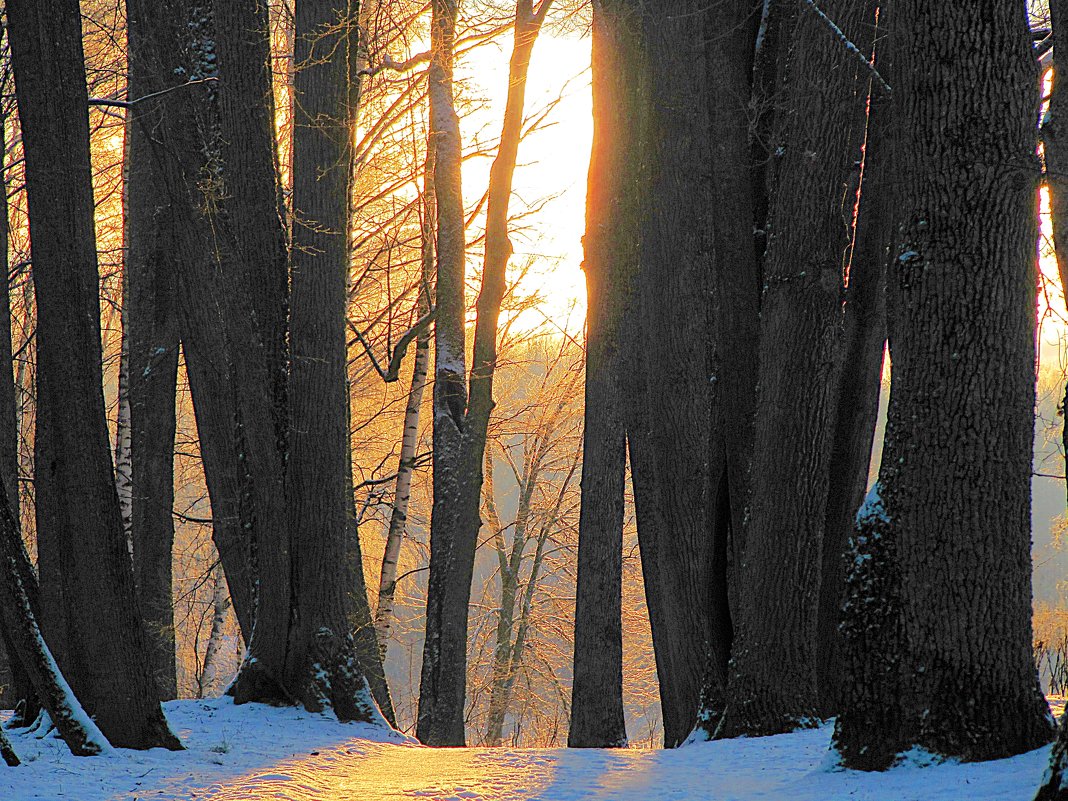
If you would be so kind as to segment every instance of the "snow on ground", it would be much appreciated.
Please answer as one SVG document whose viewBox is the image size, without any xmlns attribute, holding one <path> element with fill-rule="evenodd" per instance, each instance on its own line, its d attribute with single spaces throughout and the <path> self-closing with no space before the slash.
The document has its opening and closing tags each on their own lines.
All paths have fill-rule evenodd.
<svg viewBox="0 0 1068 801">
<path fill-rule="evenodd" d="M 979 764 L 903 765 L 880 775 L 836 770 L 827 756 L 831 727 L 768 738 L 736 740 L 689 746 L 675 751 L 587 750 L 428 749 L 364 725 L 343 725 L 325 716 L 252 705 L 236 707 L 226 698 L 203 701 L 177 701 L 164 705 L 173 728 L 186 745 L 186 752 L 116 750 L 115 755 L 76 759 L 52 735 L 42 739 L 26 731 L 11 732 L 11 739 L 24 764 L 17 768 L 0 768 L 0 801 L 51 799 L 70 801 L 231 801 L 266 799 L 289 801 L 467 801 L 478 799 L 501 801 L 672 801 L 691 798 L 712 801 L 831 801 L 842 798 L 863 801 L 992 801 L 996 799 L 1030 800 L 1047 764 L 1048 747 L 1008 760 Z"/>
</svg>

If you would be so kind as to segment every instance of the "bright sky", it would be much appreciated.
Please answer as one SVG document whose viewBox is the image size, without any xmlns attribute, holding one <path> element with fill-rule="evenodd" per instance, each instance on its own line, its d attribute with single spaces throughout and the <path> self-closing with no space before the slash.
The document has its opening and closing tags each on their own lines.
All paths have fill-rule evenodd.
<svg viewBox="0 0 1068 801">
<path fill-rule="evenodd" d="M 546 321 L 575 335 L 582 330 L 585 314 L 585 283 L 581 269 L 587 171 L 592 137 L 592 118 L 590 88 L 590 39 L 572 35 L 553 36 L 546 30 L 537 40 L 529 72 L 526 109 L 528 118 L 537 117 L 552 101 L 561 98 L 541 128 L 525 138 L 520 147 L 511 210 L 512 214 L 543 204 L 533 215 L 522 219 L 512 237 L 514 252 L 510 269 L 516 272 L 531 256 L 537 260 L 518 291 L 522 297 L 536 292 L 543 298 L 536 311 L 526 311 L 514 322 L 518 328 L 531 330 L 545 327 Z M 465 96 L 486 100 L 486 106 L 462 120 L 464 140 L 494 140 L 498 137 L 506 99 L 511 33 L 466 55 L 457 65 L 456 77 L 465 84 Z M 488 184 L 490 158 L 467 161 L 463 176 L 466 201 L 471 204 Z"/>
</svg>

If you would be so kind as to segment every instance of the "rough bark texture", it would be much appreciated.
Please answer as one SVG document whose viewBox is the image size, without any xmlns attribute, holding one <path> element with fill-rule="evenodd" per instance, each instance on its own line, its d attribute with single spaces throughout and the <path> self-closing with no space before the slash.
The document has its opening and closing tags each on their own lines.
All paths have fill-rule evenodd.
<svg viewBox="0 0 1068 801">
<path fill-rule="evenodd" d="M 130 532 L 133 543 L 135 579 L 151 647 L 150 658 L 162 701 L 177 697 L 172 578 L 174 474 L 173 469 L 176 422 L 176 389 L 179 342 L 177 319 L 177 275 L 174 218 L 148 139 L 164 111 L 161 105 L 139 104 L 131 113 L 127 133 L 127 181 L 125 192 L 126 249 L 123 312 L 130 433 Z M 128 96 L 138 98 L 154 90 L 153 63 L 146 55 L 144 37 L 135 18 L 128 34 Z"/>
<path fill-rule="evenodd" d="M 284 686 L 311 711 L 332 708 L 340 720 L 381 720 L 358 661 L 349 627 L 346 557 L 350 513 L 347 357 L 345 327 L 349 258 L 349 200 L 353 167 L 352 133 L 359 94 L 355 63 L 358 40 L 355 3 L 337 4 L 336 0 L 299 0 L 295 8 L 294 191 L 294 214 L 290 340 L 292 360 L 289 384 L 290 419 L 286 495 L 289 517 L 292 594 L 291 610 L 282 618 L 257 620 L 288 631 Z"/>
<path fill-rule="evenodd" d="M 842 682 L 840 619 L 845 587 L 847 545 L 867 486 L 878 410 L 886 336 L 885 288 L 887 261 L 894 228 L 894 184 L 889 174 L 892 138 L 888 128 L 889 97 L 876 86 L 869 91 L 869 115 L 856 226 L 849 267 L 843 326 L 842 362 L 829 473 L 827 504 L 823 537 L 823 552 L 816 651 L 820 717 L 829 718 L 840 709 Z M 889 61 L 879 56 L 879 69 L 885 69 Z"/>
<path fill-rule="evenodd" d="M 112 471 L 102 389 L 98 276 L 95 245 L 86 88 L 78 4 L 70 0 L 44 8 L 37 3 L 15 2 L 7 6 L 25 155 L 34 280 L 38 310 L 36 468 L 39 546 L 51 551 L 62 568 L 62 609 L 66 624 L 65 672 L 80 699 L 113 745 L 141 748 L 158 747 L 181 748 L 162 715 L 153 676 L 146 659 L 146 637 L 137 609 L 133 579 Z"/>
<path fill-rule="evenodd" d="M 516 7 L 514 40 L 501 141 L 491 169 L 487 203 L 487 226 L 481 291 L 478 298 L 469 393 L 465 379 L 465 238 L 461 178 L 461 139 L 453 98 L 452 68 L 457 8 L 456 0 L 434 0 L 429 94 L 437 217 L 437 249 L 434 414 L 434 496 L 431 524 L 431 552 L 427 607 L 427 628 L 421 677 L 417 737 L 429 745 L 464 745 L 468 605 L 480 517 L 482 467 L 489 419 L 493 406 L 493 377 L 496 366 L 498 317 L 505 290 L 506 269 L 512 250 L 508 234 L 508 210 L 523 122 L 527 73 L 532 49 L 552 0 L 542 0 L 536 11 L 531 0 L 519 0 Z"/>
<path fill-rule="evenodd" d="M 739 603 L 733 617 L 735 634 L 725 713 L 717 728 L 717 737 L 773 734 L 816 722 L 818 705 L 815 648 L 823 531 L 841 349 L 843 276 L 852 239 L 857 182 L 849 180 L 861 155 L 866 107 L 866 84 L 858 79 L 858 61 L 826 30 L 821 19 L 808 14 L 784 20 L 783 34 L 790 42 L 783 89 L 785 105 L 777 130 L 777 177 L 770 208 L 760 328 L 760 373 L 755 406 L 750 508 L 737 580 Z M 853 40 L 874 21 L 873 3 L 843 2 L 825 4 L 827 12 Z"/>
<path fill-rule="evenodd" d="M 216 206 L 220 168 L 210 135 L 217 128 L 212 103 L 215 93 L 202 84 L 170 92 L 161 99 L 140 102 L 130 110 L 132 135 L 138 143 L 151 149 L 151 168 L 142 157 L 136 169 L 152 176 L 157 202 L 163 204 L 153 221 L 167 242 L 146 242 L 144 247 L 160 246 L 143 256 L 170 260 L 159 267 L 155 295 L 163 299 L 149 333 L 170 336 L 166 293 L 177 292 L 171 314 L 175 313 L 191 389 L 213 519 L 213 538 L 223 566 L 244 640 L 251 638 L 254 611 L 251 539 L 247 499 L 242 499 L 244 477 L 236 428 L 237 398 L 231 377 L 229 337 L 224 333 L 222 275 L 214 267 L 213 241 L 217 246 L 224 233 L 205 224 L 205 216 Z M 184 81 L 218 77 L 210 10 L 202 5 L 187 8 L 154 0 L 131 0 L 127 4 L 128 37 L 130 42 L 132 78 L 145 94 L 171 89 Z M 170 371 L 170 353 L 156 354 L 156 373 L 150 375 L 155 383 Z M 145 445 L 159 448 L 158 432 L 147 432 Z"/>
<path fill-rule="evenodd" d="M 286 439 L 287 325 L 288 255 L 275 134 L 276 114 L 272 84 L 268 0 L 247 0 L 241 3 L 216 0 L 213 5 L 220 88 L 218 95 L 219 157 L 224 166 L 223 179 L 227 186 L 217 212 L 240 239 L 245 285 L 266 361 L 279 450 L 284 450 Z"/>
<path fill-rule="evenodd" d="M 37 593 L 37 587 L 30 562 L 18 532 L 18 525 L 6 494 L 0 496 L 0 621 L 4 628 L 10 653 L 23 667 L 40 702 L 62 738 L 75 756 L 89 756 L 107 751 L 110 746 L 102 733 L 90 720 L 61 673 L 41 634 L 32 606 Z"/>
<path fill-rule="evenodd" d="M 586 334 L 585 394 L 573 680 L 568 745 L 572 747 L 622 747 L 627 744 L 622 694 L 622 540 L 627 439 L 624 424 L 624 369 L 623 338 L 637 265 L 637 198 L 632 183 L 638 173 L 638 148 L 629 126 L 635 121 L 641 98 L 639 84 L 628 79 L 627 67 L 637 54 L 634 48 L 639 20 L 637 4 L 625 0 L 600 0 L 594 3 L 592 55 L 594 134 L 589 170 L 583 267 L 586 279 L 588 303 Z"/>
<path fill-rule="evenodd" d="M 762 19 L 760 4 L 747 0 L 736 0 L 706 15 L 706 46 L 713 204 L 716 211 L 710 217 L 714 255 L 713 273 L 710 285 L 709 363 L 711 401 L 708 448 L 709 511 L 706 519 L 711 543 L 709 621 L 712 634 L 696 722 L 696 737 L 710 738 L 722 714 L 733 635 L 730 600 L 734 587 L 731 565 L 739 562 L 747 499 L 754 395 L 758 362 L 760 271 L 766 212 L 763 169 L 768 156 L 760 137 L 762 116 L 751 122 L 752 110 L 763 108 L 754 81 L 758 30 L 762 24 L 763 53 L 774 52 L 768 21 Z M 681 725 L 676 727 L 676 736 L 684 736 Z"/>
<path fill-rule="evenodd" d="M 873 567 L 900 586 L 899 636 L 885 638 L 867 653 L 849 647 L 847 664 L 861 680 L 874 661 L 897 659 L 897 680 L 863 686 L 838 718 L 836 744 L 847 766 L 882 768 L 913 746 L 965 760 L 996 759 L 1032 749 L 1050 740 L 1053 724 L 1031 658 L 1030 480 L 1033 443 L 1036 207 L 1035 129 L 1038 79 L 1024 6 L 997 4 L 977 13 L 974 4 L 958 0 L 936 4 L 906 0 L 895 7 L 891 25 L 893 117 L 900 133 L 894 173 L 901 186 L 900 248 L 889 283 L 889 324 L 893 377 L 879 487 L 882 506 L 880 539 L 889 541 L 893 557 Z M 855 590 L 848 601 L 862 610 L 870 598 Z M 885 715 L 886 725 L 866 726 L 875 715 Z M 851 623 L 862 628 L 869 623 L 862 613 Z"/>
</svg>

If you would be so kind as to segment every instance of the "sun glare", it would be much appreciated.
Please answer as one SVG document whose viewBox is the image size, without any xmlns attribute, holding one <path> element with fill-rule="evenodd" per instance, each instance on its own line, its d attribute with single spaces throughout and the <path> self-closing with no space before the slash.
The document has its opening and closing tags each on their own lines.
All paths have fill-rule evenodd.
<svg viewBox="0 0 1068 801">
<path fill-rule="evenodd" d="M 581 269 L 587 172 L 592 138 L 590 79 L 590 38 L 576 35 L 551 35 L 547 30 L 538 39 L 530 66 L 526 110 L 528 133 L 521 144 L 511 206 L 513 255 L 509 272 L 510 281 L 523 274 L 515 289 L 515 307 L 525 299 L 531 300 L 522 311 L 505 312 L 502 324 L 519 331 L 555 330 L 577 335 L 583 328 L 586 301 L 585 284 Z M 498 136 L 507 93 L 507 65 L 512 37 L 506 36 L 495 42 L 469 52 L 457 66 L 457 78 L 464 83 L 466 95 L 480 102 L 480 106 L 462 121 L 464 139 Z M 462 178 L 469 203 L 488 185 L 490 157 L 467 160 Z"/>
</svg>

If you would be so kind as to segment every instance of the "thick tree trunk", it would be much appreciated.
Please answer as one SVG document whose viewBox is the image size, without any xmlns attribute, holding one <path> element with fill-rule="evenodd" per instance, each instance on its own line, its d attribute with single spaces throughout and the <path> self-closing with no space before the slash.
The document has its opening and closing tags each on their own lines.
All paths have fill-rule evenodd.
<svg viewBox="0 0 1068 801">
<path fill-rule="evenodd" d="M 23 667 L 41 703 L 59 733 L 75 756 L 88 756 L 110 751 L 111 746 L 78 701 L 59 669 L 40 632 L 33 610 L 33 601 L 37 589 L 31 566 L 18 531 L 18 525 L 6 494 L 0 495 L 0 619 L 10 646 L 9 652 Z"/>
<path fill-rule="evenodd" d="M 279 451 L 285 451 L 287 421 L 286 414 L 288 265 L 287 240 L 275 133 L 276 113 L 272 82 L 268 0 L 229 2 L 217 0 L 213 3 L 220 88 L 217 98 L 219 129 L 219 153 L 228 190 L 222 197 L 220 211 L 240 241 L 242 276 L 266 360 Z"/>
<path fill-rule="evenodd" d="M 213 148 L 196 133 L 217 127 L 213 115 L 212 94 L 202 85 L 168 93 L 166 102 L 141 101 L 130 110 L 135 169 L 131 179 L 144 185 L 143 194 L 154 193 L 156 206 L 132 208 L 131 268 L 142 270 L 143 293 L 135 289 L 134 305 L 145 300 L 144 345 L 137 356 L 150 371 L 133 393 L 144 396 L 146 404 L 135 417 L 144 418 L 143 444 L 138 449 L 146 456 L 145 491 L 138 503 L 146 534 L 161 552 L 170 522 L 166 488 L 161 452 L 169 435 L 170 411 L 162 396 L 172 377 L 175 337 L 181 332 L 213 518 L 213 536 L 228 582 L 239 624 L 246 641 L 251 637 L 254 609 L 250 528 L 242 524 L 242 508 L 247 522 L 249 500 L 242 498 L 244 477 L 236 431 L 237 399 L 231 376 L 222 308 L 222 276 L 210 266 L 214 261 L 212 240 L 222 235 L 197 222 L 201 207 L 214 208 L 218 188 L 202 185 L 209 198 L 202 202 L 200 190 L 193 191 L 206 167 L 206 152 Z M 202 7 L 188 9 L 154 0 L 131 0 L 127 4 L 128 35 L 131 45 L 131 89 L 144 95 L 173 88 L 179 80 L 217 78 L 210 12 Z M 167 150 L 158 146 L 161 134 L 176 146 Z M 202 286 L 184 276 L 199 270 Z M 206 59 L 205 40 L 211 40 L 210 62 Z M 153 425 L 155 414 L 162 423 L 162 430 Z M 166 494 L 157 502 L 154 489 Z"/>
<path fill-rule="evenodd" d="M 622 692 L 622 544 L 627 436 L 624 424 L 624 336 L 631 310 L 637 263 L 638 196 L 634 186 L 640 171 L 640 150 L 632 126 L 642 119 L 643 87 L 633 66 L 638 55 L 637 6 L 628 0 L 596 0 L 593 9 L 593 45 L 592 65 L 594 132 L 589 171 L 583 265 L 588 293 L 586 336 L 585 394 L 575 622 L 574 667 L 568 747 L 621 747 L 627 744 Z"/>
<path fill-rule="evenodd" d="M 816 723 L 818 703 L 815 650 L 821 562 L 821 543 L 825 519 L 833 427 L 841 362 L 842 296 L 856 201 L 855 163 L 861 159 L 867 94 L 856 59 L 812 13 L 784 20 L 783 35 L 791 39 L 783 86 L 786 105 L 777 129 L 777 150 L 782 153 L 770 207 L 759 349 L 760 374 L 755 407 L 750 508 L 737 578 L 739 603 L 734 615 L 735 637 L 724 713 L 715 736 L 768 735 Z M 853 41 L 874 22 L 874 4 L 843 1 L 826 6 L 827 12 Z"/>
<path fill-rule="evenodd" d="M 820 717 L 829 718 L 840 709 L 842 681 L 840 618 L 845 589 L 847 545 L 867 486 L 879 403 L 886 335 L 885 287 L 887 263 L 894 227 L 895 189 L 890 170 L 889 98 L 877 85 L 869 91 L 869 115 L 862 170 L 861 194 L 849 267 L 843 328 L 842 363 L 830 465 L 824 533 L 816 650 Z M 886 69 L 887 60 L 879 58 L 879 69 Z"/>
<path fill-rule="evenodd" d="M 740 559 L 747 499 L 752 432 L 752 414 L 758 363 L 760 289 L 762 285 L 759 254 L 764 244 L 754 239 L 754 222 L 760 208 L 760 230 L 765 227 L 766 203 L 763 180 L 764 153 L 754 162 L 755 137 L 750 135 L 757 33 L 762 21 L 759 5 L 747 0 L 737 0 L 707 16 L 706 65 L 708 70 L 712 156 L 713 203 L 716 210 L 711 222 L 715 258 L 713 270 L 710 369 L 712 398 L 709 440 L 709 513 L 706 520 L 711 538 L 709 659 L 696 720 L 698 737 L 710 737 L 723 710 L 733 632 L 730 610 L 732 587 L 731 565 Z M 764 24 L 763 40 L 766 51 L 772 35 Z"/>
<path fill-rule="evenodd" d="M 25 156 L 37 310 L 37 471 L 38 545 L 61 553 L 67 661 L 74 689 L 113 745 L 141 748 L 157 747 L 180 748 L 162 713 L 146 655 L 146 637 L 136 604 L 133 579 L 113 476 L 102 388 L 98 277 L 95 245 L 86 88 L 78 3 L 69 0 L 46 8 L 34 3 L 9 3 L 7 7 Z"/>
<path fill-rule="evenodd" d="M 855 586 L 845 622 L 863 631 L 873 623 L 897 630 L 864 652 L 847 638 L 847 682 L 857 690 L 838 717 L 836 744 L 847 766 L 879 769 L 913 746 L 964 760 L 998 759 L 1035 748 L 1050 740 L 1053 723 L 1038 684 L 1031 653 L 1030 481 L 1033 444 L 1036 208 L 1035 127 L 1038 79 L 1024 6 L 996 5 L 977 15 L 973 3 L 954 0 L 935 4 L 906 0 L 893 8 L 893 122 L 900 133 L 893 173 L 901 188 L 901 243 L 889 288 L 890 338 L 893 375 L 884 452 L 878 485 L 882 512 L 860 521 L 859 534 L 870 547 L 854 560 L 899 589 L 889 610 Z M 893 680 L 866 683 L 878 661 L 892 666 Z"/>
<path fill-rule="evenodd" d="M 149 636 L 151 663 L 158 683 L 160 701 L 177 697 L 172 575 L 174 475 L 173 469 L 176 422 L 176 393 L 178 354 L 176 242 L 170 206 L 149 139 L 164 109 L 141 104 L 133 110 L 127 130 L 127 148 L 125 293 L 123 311 L 127 382 L 124 402 L 128 407 L 129 439 L 129 523 L 134 549 L 134 568 L 139 600 Z M 135 16 L 128 37 L 128 96 L 138 98 L 154 90 L 153 62 Z M 116 469 L 122 479 L 122 462 L 117 459 Z"/>
<path fill-rule="evenodd" d="M 313 712 L 330 707 L 340 720 L 383 722 L 357 658 L 349 625 L 346 556 L 351 502 L 349 492 L 350 455 L 345 324 L 349 260 L 349 216 L 352 170 L 352 135 L 359 91 L 355 62 L 358 39 L 355 2 L 336 7 L 336 0 L 298 0 L 295 15 L 295 131 L 293 147 L 294 211 L 290 337 L 292 364 L 289 382 L 289 446 L 286 482 L 292 579 L 292 607 L 283 618 L 259 617 L 256 623 L 289 632 L 284 670 L 284 687 Z"/>
<path fill-rule="evenodd" d="M 640 172 L 640 146 L 630 127 L 641 122 L 644 83 L 633 63 L 639 53 L 638 6 L 627 0 L 599 0 L 594 3 L 593 42 L 594 137 L 586 199 L 586 232 L 583 238 L 583 269 L 586 274 L 586 351 L 578 577 L 575 614 L 575 677 L 571 687 L 571 720 L 566 742 L 570 748 L 618 748 L 628 744 L 623 705 L 623 525 L 627 454 L 627 433 L 624 421 L 626 371 L 624 340 L 638 265 L 639 198 L 631 189 Z M 642 549 L 643 565 L 649 555 Z"/>
<path fill-rule="evenodd" d="M 523 121 L 527 72 L 532 49 L 552 0 L 543 0 L 535 12 L 532 0 L 519 0 L 516 9 L 514 43 L 509 69 L 509 82 L 501 141 L 491 169 L 487 205 L 487 227 L 481 292 L 478 298 L 469 396 L 465 378 L 465 237 L 461 179 L 462 152 L 458 118 L 454 107 L 452 75 L 457 0 L 434 0 L 429 94 L 437 215 L 437 249 L 434 412 L 434 498 L 431 523 L 431 551 L 427 606 L 427 626 L 421 677 L 417 737 L 428 745 L 463 746 L 468 608 L 480 516 L 482 468 L 489 419 L 493 406 L 493 378 L 497 355 L 497 328 L 511 246 L 508 234 L 508 209 Z"/>
</svg>

